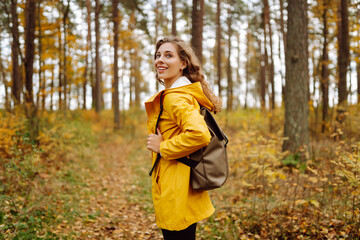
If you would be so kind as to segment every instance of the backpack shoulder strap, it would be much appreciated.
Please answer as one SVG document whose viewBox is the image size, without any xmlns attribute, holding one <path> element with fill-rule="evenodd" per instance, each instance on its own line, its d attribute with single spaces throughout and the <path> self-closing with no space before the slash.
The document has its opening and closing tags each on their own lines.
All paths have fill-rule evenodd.
<svg viewBox="0 0 360 240">
<path fill-rule="evenodd" d="M 204 119 L 208 127 L 211 128 L 211 129 L 220 140 L 224 140 L 225 142 L 225 147 L 228 143 L 228 139 L 227 137 L 221 129 L 216 121 L 214 117 L 209 110 L 205 107 L 201 106 L 200 112 L 204 117 Z"/>
<path fill-rule="evenodd" d="M 157 120 L 155 128 L 154 133 L 157 134 L 157 130 L 161 115 L 163 111 L 163 98 L 162 98 L 164 91 L 162 91 L 160 95 L 160 110 Z M 158 163 L 160 160 L 161 156 L 158 152 L 157 157 L 154 163 L 150 172 L 149 171 L 149 176 L 152 176 L 153 171 L 155 167 Z"/>
</svg>

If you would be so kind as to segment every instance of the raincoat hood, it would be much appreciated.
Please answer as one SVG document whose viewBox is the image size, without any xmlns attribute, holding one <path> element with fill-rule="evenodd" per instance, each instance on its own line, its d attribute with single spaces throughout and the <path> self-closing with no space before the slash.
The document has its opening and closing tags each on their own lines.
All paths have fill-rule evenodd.
<svg viewBox="0 0 360 240">
<path fill-rule="evenodd" d="M 160 102 L 160 95 L 162 91 L 164 92 L 163 96 L 165 97 L 166 94 L 172 93 L 189 94 L 193 96 L 198 102 L 201 106 L 203 106 L 207 108 L 211 111 L 213 111 L 213 105 L 203 92 L 202 89 L 201 84 L 200 82 L 196 82 L 191 84 L 183 86 L 167 89 L 161 91 L 150 98 L 145 102 L 145 107 L 148 114 L 153 110 L 155 109 L 152 109 L 154 104 L 159 106 Z"/>
</svg>

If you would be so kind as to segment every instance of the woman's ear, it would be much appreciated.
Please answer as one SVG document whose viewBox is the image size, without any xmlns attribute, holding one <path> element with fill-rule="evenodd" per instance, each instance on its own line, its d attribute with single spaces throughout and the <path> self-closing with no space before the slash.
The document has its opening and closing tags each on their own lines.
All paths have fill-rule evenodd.
<svg viewBox="0 0 360 240">
<path fill-rule="evenodd" d="M 184 70 L 187 66 L 187 65 L 186 61 L 182 61 L 181 69 Z"/>
</svg>

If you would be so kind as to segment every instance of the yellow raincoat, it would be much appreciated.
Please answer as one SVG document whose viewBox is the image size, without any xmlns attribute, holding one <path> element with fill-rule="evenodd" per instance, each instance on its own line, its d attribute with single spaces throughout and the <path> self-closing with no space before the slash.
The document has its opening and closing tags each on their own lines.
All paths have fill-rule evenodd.
<svg viewBox="0 0 360 240">
<path fill-rule="evenodd" d="M 159 128 L 164 140 L 160 145 L 160 152 L 162 157 L 154 171 L 152 177 L 152 194 L 154 205 L 157 226 L 163 229 L 179 231 L 184 229 L 194 223 L 211 216 L 214 212 L 214 208 L 208 195 L 207 191 L 196 191 L 192 189 L 189 182 L 190 178 L 190 167 L 175 160 L 175 159 L 186 156 L 195 151 L 207 145 L 210 141 L 211 136 L 203 117 L 200 113 L 200 108 L 199 103 L 211 110 L 214 106 L 203 93 L 200 82 L 196 82 L 189 85 L 164 90 L 163 99 L 163 112 L 159 124 Z M 149 134 L 154 132 L 158 115 L 160 110 L 160 92 L 145 102 L 148 119 L 147 125 Z M 152 152 L 152 165 L 156 161 L 157 154 Z"/>
</svg>

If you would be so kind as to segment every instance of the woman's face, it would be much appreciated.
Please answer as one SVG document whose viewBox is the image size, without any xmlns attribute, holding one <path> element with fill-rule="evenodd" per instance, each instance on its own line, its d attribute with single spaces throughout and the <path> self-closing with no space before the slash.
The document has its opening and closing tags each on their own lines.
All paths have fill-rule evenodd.
<svg viewBox="0 0 360 240">
<path fill-rule="evenodd" d="M 183 71 L 182 71 L 186 66 L 185 62 L 181 60 L 177 52 L 177 50 L 175 46 L 171 43 L 163 43 L 159 48 L 155 56 L 154 65 L 159 78 L 164 80 L 165 86 L 166 87 L 170 87 L 175 81 L 177 79 L 183 75 Z"/>
</svg>

